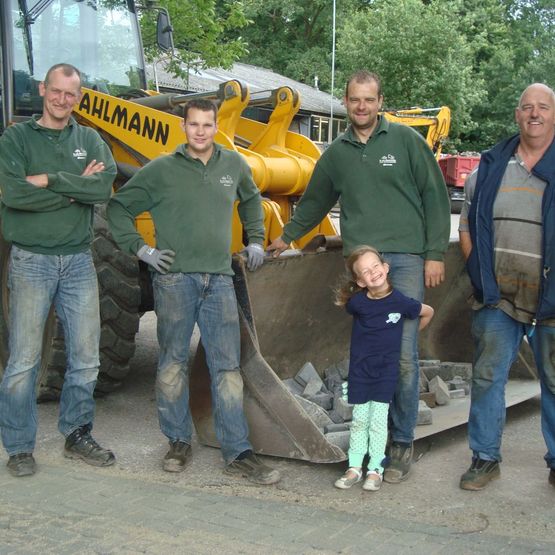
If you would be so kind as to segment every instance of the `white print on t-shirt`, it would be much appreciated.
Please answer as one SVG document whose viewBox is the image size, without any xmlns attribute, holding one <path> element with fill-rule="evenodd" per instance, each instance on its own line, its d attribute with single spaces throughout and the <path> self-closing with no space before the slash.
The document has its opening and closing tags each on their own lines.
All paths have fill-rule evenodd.
<svg viewBox="0 0 555 555">
<path fill-rule="evenodd" d="M 384 167 L 392 167 L 397 162 L 395 156 L 391 154 L 390 154 L 382 156 L 379 160 L 379 163 Z"/>
<path fill-rule="evenodd" d="M 78 148 L 76 149 L 75 149 L 72 156 L 79 160 L 83 160 L 86 159 L 87 155 L 87 154 L 86 150 Z"/>
<path fill-rule="evenodd" d="M 389 313 L 388 316 L 388 321 L 387 319 L 386 323 L 397 323 L 401 318 L 401 314 L 399 313 Z"/>
<path fill-rule="evenodd" d="M 220 178 L 220 183 L 227 187 L 232 186 L 233 184 L 233 178 L 229 175 L 225 175 Z"/>
</svg>

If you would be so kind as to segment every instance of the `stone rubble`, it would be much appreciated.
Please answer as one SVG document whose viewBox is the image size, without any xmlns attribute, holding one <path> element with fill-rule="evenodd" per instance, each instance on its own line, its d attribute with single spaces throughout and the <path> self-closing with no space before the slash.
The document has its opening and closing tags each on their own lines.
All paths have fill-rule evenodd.
<svg viewBox="0 0 555 555">
<path fill-rule="evenodd" d="M 347 452 L 348 448 L 353 405 L 347 402 L 347 383 L 349 360 L 345 359 L 325 369 L 322 378 L 312 363 L 306 362 L 294 377 L 283 380 L 283 384 L 294 396 L 308 415 L 331 443 Z M 448 404 L 451 400 L 463 398 L 470 393 L 470 386 L 472 367 L 471 363 L 451 362 L 442 362 L 438 360 L 420 360 L 420 395 L 417 425 L 429 425 L 433 423 L 434 407 Z"/>
</svg>

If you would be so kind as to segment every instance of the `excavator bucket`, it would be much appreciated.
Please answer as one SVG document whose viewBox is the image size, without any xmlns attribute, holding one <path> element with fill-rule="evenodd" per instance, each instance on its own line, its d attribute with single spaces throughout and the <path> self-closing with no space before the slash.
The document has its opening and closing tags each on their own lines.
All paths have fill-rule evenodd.
<svg viewBox="0 0 555 555">
<path fill-rule="evenodd" d="M 351 325 L 351 319 L 345 311 L 333 305 L 333 289 L 346 269 L 339 241 L 325 241 L 320 236 L 321 246 L 327 242 L 326 249 L 318 248 L 313 252 L 286 251 L 280 258 L 268 260 L 256 273 L 247 272 L 241 258 L 234 257 L 235 284 L 241 324 L 241 367 L 244 384 L 244 406 L 249 424 L 251 441 L 257 453 L 317 462 L 337 462 L 346 459 L 346 452 L 331 443 L 310 418 L 293 394 L 283 385 L 282 380 L 294 377 L 306 362 L 311 362 L 319 373 L 348 357 Z M 420 358 L 445 361 L 470 362 L 472 357 L 472 343 L 470 335 L 470 307 L 467 301 L 470 294 L 470 286 L 457 243 L 452 243 L 447 254 L 447 276 L 444 285 L 427 292 L 426 301 L 434 306 L 436 313 L 428 329 L 420 336 Z M 191 410 L 199 439 L 204 444 L 217 446 L 211 411 L 210 382 L 203 351 L 199 345 L 191 373 Z M 507 388 L 507 405 L 535 396 L 539 390 L 537 382 L 533 379 L 533 364 L 528 345 L 524 345 L 518 362 L 511 371 L 511 378 L 523 377 L 529 379 L 510 379 Z M 465 423 L 468 418 L 469 398 L 462 399 L 453 399 L 448 405 L 434 409 L 433 425 L 416 427 L 416 439 Z M 316 246 L 314 241 L 308 248 Z"/>
</svg>

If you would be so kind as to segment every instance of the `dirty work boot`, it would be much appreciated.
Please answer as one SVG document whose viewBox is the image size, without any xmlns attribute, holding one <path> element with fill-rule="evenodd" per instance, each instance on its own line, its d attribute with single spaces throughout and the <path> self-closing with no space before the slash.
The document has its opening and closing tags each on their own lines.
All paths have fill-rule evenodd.
<svg viewBox="0 0 555 555">
<path fill-rule="evenodd" d="M 241 458 L 237 458 L 225 467 L 224 472 L 228 474 L 239 474 L 246 478 L 252 482 L 261 485 L 267 485 L 277 483 L 281 477 L 279 471 L 271 468 L 263 463 L 250 451 L 249 451 L 244 454 L 240 454 Z"/>
<path fill-rule="evenodd" d="M 170 448 L 163 460 L 163 470 L 170 472 L 180 472 L 184 470 L 187 463 L 190 459 L 191 453 L 191 446 L 183 441 L 170 442 Z"/>
<path fill-rule="evenodd" d="M 15 477 L 31 476 L 35 474 L 36 468 L 36 464 L 32 453 L 19 453 L 9 457 L 7 467 L 11 475 Z"/>
<path fill-rule="evenodd" d="M 389 455 L 390 459 L 390 465 L 385 470 L 383 480 L 389 483 L 399 483 L 407 479 L 410 473 L 413 453 L 413 443 L 407 444 L 392 442 Z"/>
<path fill-rule="evenodd" d="M 115 457 L 112 451 L 100 447 L 96 441 L 91 436 L 88 426 L 82 426 L 71 433 L 66 439 L 65 443 L 64 456 L 68 458 L 76 459 L 80 459 L 86 463 L 95 466 L 109 466 L 115 463 Z"/>
<path fill-rule="evenodd" d="M 473 458 L 470 468 L 461 476 L 460 483 L 460 489 L 476 491 L 484 489 L 489 482 L 500 477 L 500 469 L 498 461 L 483 460 L 479 458 Z"/>
<path fill-rule="evenodd" d="M 555 469 L 551 469 L 549 474 L 548 481 L 551 485 L 555 487 Z"/>
</svg>

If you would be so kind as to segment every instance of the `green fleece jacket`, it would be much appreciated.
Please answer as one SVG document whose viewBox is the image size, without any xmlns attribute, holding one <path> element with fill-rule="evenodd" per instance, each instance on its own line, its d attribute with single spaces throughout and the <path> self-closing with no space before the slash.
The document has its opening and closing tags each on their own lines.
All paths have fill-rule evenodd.
<svg viewBox="0 0 555 555">
<path fill-rule="evenodd" d="M 112 183 L 116 175 L 116 165 L 106 144 L 94 130 L 80 125 L 72 118 L 63 130 L 53 130 L 42 127 L 37 123 L 38 115 L 31 120 L 8 127 L 0 139 L 0 177 L 2 232 L 5 240 L 23 249 L 40 254 L 63 255 L 81 252 L 89 248 L 93 238 L 93 204 L 106 202 L 110 197 Z M 26 181 L 26 176 L 48 173 L 48 186 L 44 188 L 35 187 Z M 81 175 L 85 168 L 94 159 L 105 164 L 105 170 L 86 177 Z"/>
<path fill-rule="evenodd" d="M 450 227 L 450 209 L 447 191 L 441 172 L 432 152 L 423 138 L 410 127 L 393 123 L 380 116 L 377 127 L 366 144 L 360 142 L 351 128 L 343 135 L 334 141 L 318 161 L 308 186 L 295 211 L 292 220 L 285 226 L 282 238 L 288 243 L 304 235 L 320 222 L 338 200 L 340 204 L 340 223 L 344 252 L 347 256 L 357 245 L 370 244 L 382 252 L 418 254 L 429 260 L 443 260 L 443 254 L 448 247 Z"/>
<path fill-rule="evenodd" d="M 134 254 L 146 243 L 134 227 L 134 217 L 145 211 L 150 212 L 156 229 L 156 245 L 158 249 L 170 249 L 177 254 L 169 272 L 195 273 L 233 274 L 231 267 L 231 230 L 234 202 L 239 199 L 238 212 L 249 241 L 262 244 L 264 239 L 263 216 L 260 193 L 253 181 L 250 168 L 239 154 L 216 145 L 212 156 L 206 165 L 189 155 L 185 145 L 180 145 L 173 154 L 159 157 L 147 164 L 112 197 L 107 209 L 108 219 L 114 238 L 121 248 Z"/>
</svg>

